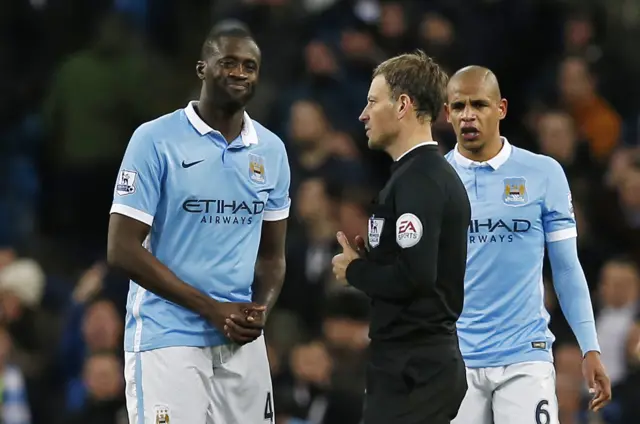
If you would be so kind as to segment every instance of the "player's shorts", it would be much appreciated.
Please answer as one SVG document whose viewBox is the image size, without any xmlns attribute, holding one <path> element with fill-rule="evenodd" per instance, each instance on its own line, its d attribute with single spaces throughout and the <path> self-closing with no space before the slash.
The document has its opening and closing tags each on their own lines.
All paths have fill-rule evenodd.
<svg viewBox="0 0 640 424">
<path fill-rule="evenodd" d="M 558 424 L 558 407 L 556 395 L 555 372 L 553 364 L 549 362 L 526 362 L 507 366 L 486 368 L 467 368 L 467 375 L 468 390 L 455 420 L 452 424 Z"/>
<path fill-rule="evenodd" d="M 367 366 L 367 378 L 363 424 L 449 424 L 456 415 L 466 391 L 465 367 L 457 346 L 444 348 L 438 356 L 407 355 L 399 354 L 401 360 L 392 358 L 397 352 L 384 353 L 386 357 L 372 351 L 371 359 Z"/>
<path fill-rule="evenodd" d="M 125 353 L 126 402 L 130 424 L 169 424 L 178 423 L 201 424 L 240 424 L 273 423 L 275 418 L 270 371 L 264 338 L 262 336 L 253 342 L 243 346 L 227 345 L 210 348 L 186 347 L 171 347 L 135 353 Z"/>
</svg>

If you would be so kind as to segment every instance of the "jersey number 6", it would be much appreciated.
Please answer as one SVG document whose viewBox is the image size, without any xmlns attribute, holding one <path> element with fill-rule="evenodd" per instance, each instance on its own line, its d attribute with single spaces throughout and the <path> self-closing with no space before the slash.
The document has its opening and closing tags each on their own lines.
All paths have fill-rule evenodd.
<svg viewBox="0 0 640 424">
<path fill-rule="evenodd" d="M 536 424 L 551 424 L 551 417 L 547 407 L 550 403 L 546 400 L 541 400 L 538 404 L 536 408 L 535 414 L 536 420 Z"/>
</svg>

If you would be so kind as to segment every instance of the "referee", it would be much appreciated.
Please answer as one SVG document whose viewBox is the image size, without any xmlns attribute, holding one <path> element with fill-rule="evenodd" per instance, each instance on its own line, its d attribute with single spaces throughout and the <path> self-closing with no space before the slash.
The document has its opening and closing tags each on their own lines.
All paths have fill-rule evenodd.
<svg viewBox="0 0 640 424">
<path fill-rule="evenodd" d="M 371 340 L 364 413 L 364 424 L 445 424 L 454 419 L 467 389 L 464 365 L 458 345 L 456 323 L 463 306 L 463 283 L 465 272 L 470 205 L 464 186 L 454 170 L 441 155 L 431 133 L 431 124 L 437 117 L 444 103 L 447 76 L 431 58 L 419 51 L 389 59 L 378 66 L 374 72 L 366 106 L 359 119 L 364 122 L 370 148 L 383 150 L 394 160 L 390 179 L 374 203 L 368 225 L 368 243 L 358 236 L 352 245 L 341 231 L 337 236 L 344 252 L 333 258 L 333 269 L 337 279 L 346 279 L 350 285 L 364 292 L 372 299 Z"/>
</svg>

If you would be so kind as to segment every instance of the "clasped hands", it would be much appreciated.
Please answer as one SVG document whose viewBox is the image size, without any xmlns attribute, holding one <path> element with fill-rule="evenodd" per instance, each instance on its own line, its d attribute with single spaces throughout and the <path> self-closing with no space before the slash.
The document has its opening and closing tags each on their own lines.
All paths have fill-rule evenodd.
<svg viewBox="0 0 640 424">
<path fill-rule="evenodd" d="M 209 318 L 213 325 L 217 328 L 228 338 L 239 345 L 243 345 L 252 342 L 262 335 L 266 320 L 266 306 L 255 303 L 221 302 L 217 302 Z"/>
</svg>

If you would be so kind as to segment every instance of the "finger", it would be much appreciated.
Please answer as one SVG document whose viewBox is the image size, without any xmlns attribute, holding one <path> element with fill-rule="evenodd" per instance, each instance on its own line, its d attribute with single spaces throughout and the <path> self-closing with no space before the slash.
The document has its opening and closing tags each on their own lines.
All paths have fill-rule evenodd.
<svg viewBox="0 0 640 424">
<path fill-rule="evenodd" d="M 589 388 L 589 393 L 594 394 L 597 388 L 597 387 L 595 379 L 595 371 L 590 369 L 585 373 L 585 378 L 588 386 Z"/>
<path fill-rule="evenodd" d="M 225 333 L 231 334 L 233 336 L 243 338 L 252 338 L 254 339 L 258 337 L 262 334 L 262 328 L 251 327 L 240 325 L 232 320 L 228 318 L 225 322 Z"/>
<path fill-rule="evenodd" d="M 247 321 L 252 322 L 260 322 L 265 320 L 266 316 L 265 312 L 263 311 L 251 311 L 247 318 Z"/>
<path fill-rule="evenodd" d="M 249 329 L 262 329 L 263 327 L 259 320 L 249 320 L 249 317 L 242 315 L 231 315 L 225 322 L 230 322 L 234 325 L 244 328 Z"/>
<path fill-rule="evenodd" d="M 596 412 L 604 407 L 608 401 L 605 397 L 603 392 L 598 392 L 595 398 L 590 401 L 591 405 L 590 409 Z"/>
<path fill-rule="evenodd" d="M 363 237 L 359 235 L 358 234 L 355 238 L 355 243 L 357 250 L 362 251 L 362 252 L 366 250 L 366 245 L 365 241 Z"/>
<path fill-rule="evenodd" d="M 266 305 L 263 305 L 255 303 L 251 303 L 246 305 L 245 309 L 245 313 L 249 313 L 253 311 L 261 312 L 266 311 Z"/>
<path fill-rule="evenodd" d="M 601 395 L 601 391 L 600 390 L 595 388 L 591 388 L 590 390 L 589 388 L 589 392 L 592 396 L 592 397 L 589 402 L 589 409 L 594 410 L 595 410 L 596 407 L 598 402 Z"/>
<path fill-rule="evenodd" d="M 253 313 L 261 313 L 266 311 L 266 307 L 265 305 L 261 305 L 254 303 L 250 303 L 252 304 L 246 304 L 242 309 L 242 311 L 245 316 L 249 316 Z"/>
<path fill-rule="evenodd" d="M 332 270 L 335 276 L 338 277 L 340 276 L 342 267 L 338 266 L 340 265 L 335 264 Z"/>
<path fill-rule="evenodd" d="M 353 250 L 350 245 L 349 241 L 344 233 L 340 231 L 340 232 L 337 233 L 337 240 L 341 246 L 344 250 Z"/>
<path fill-rule="evenodd" d="M 600 409 L 606 405 L 611 399 L 612 395 L 610 382 L 606 376 L 598 376 L 596 379 L 597 391 L 593 401 L 594 410 Z"/>
<path fill-rule="evenodd" d="M 235 334 L 228 332 L 224 335 L 233 342 L 239 345 L 244 345 L 253 341 L 257 339 L 255 338 L 246 337 Z"/>
</svg>

